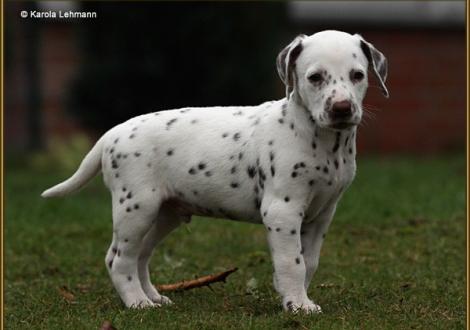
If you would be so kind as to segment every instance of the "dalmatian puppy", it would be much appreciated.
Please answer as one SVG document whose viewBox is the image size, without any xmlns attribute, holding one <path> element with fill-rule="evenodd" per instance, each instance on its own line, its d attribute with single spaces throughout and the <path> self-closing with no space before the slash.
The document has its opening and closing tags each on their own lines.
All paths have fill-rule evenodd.
<svg viewBox="0 0 470 330">
<path fill-rule="evenodd" d="M 286 98 L 253 106 L 238 106 L 177 109 L 146 114 L 131 119 L 111 129 L 102 136 L 84 159 L 75 174 L 65 181 L 43 192 L 42 197 L 63 196 L 78 190 L 101 170 L 112 197 L 113 235 L 105 260 L 113 284 L 125 305 L 134 308 L 154 306 L 171 303 L 170 299 L 160 294 L 150 282 L 148 266 L 153 249 L 169 233 L 194 215 L 260 223 L 265 226 L 274 268 L 274 287 L 280 295 L 285 310 L 312 313 L 320 312 L 321 308 L 307 297 L 307 289 L 318 266 L 320 250 L 340 197 L 353 179 L 356 169 L 356 130 L 362 116 L 362 102 L 368 86 L 368 69 L 378 78 L 383 94 L 388 97 L 386 85 L 387 61 L 383 54 L 360 36 L 337 31 L 323 31 L 310 36 L 300 35 L 281 51 L 277 59 L 277 69 L 286 89 Z"/>
</svg>

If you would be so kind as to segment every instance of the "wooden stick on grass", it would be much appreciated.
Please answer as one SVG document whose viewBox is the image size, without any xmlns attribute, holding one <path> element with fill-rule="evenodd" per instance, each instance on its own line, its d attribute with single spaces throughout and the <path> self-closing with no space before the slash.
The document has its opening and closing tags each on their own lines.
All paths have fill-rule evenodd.
<svg viewBox="0 0 470 330">
<path fill-rule="evenodd" d="M 226 271 L 201 277 L 191 280 L 184 281 L 172 284 L 157 285 L 157 290 L 162 292 L 167 291 L 165 292 L 172 291 L 180 291 L 192 289 L 194 288 L 208 286 L 213 283 L 220 282 L 225 282 L 227 277 L 234 272 L 239 269 L 236 267 L 230 269 Z"/>
</svg>

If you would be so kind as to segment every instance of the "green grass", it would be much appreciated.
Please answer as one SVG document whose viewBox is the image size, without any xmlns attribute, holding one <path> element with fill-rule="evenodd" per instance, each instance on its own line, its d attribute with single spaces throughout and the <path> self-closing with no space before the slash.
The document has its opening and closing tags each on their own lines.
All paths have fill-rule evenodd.
<svg viewBox="0 0 470 330">
<path fill-rule="evenodd" d="M 292 315 L 282 312 L 279 301 L 271 284 L 271 263 L 262 226 L 236 222 L 197 218 L 172 234 L 157 251 L 152 261 L 152 278 L 155 283 L 169 283 L 215 272 L 236 266 L 240 269 L 230 276 L 226 284 L 218 283 L 210 287 L 168 294 L 176 305 L 152 310 L 128 310 L 124 308 L 113 288 L 104 265 L 104 256 L 111 238 L 110 199 L 100 179 L 96 179 L 84 190 L 75 196 L 63 199 L 43 200 L 38 197 L 42 190 L 66 177 L 69 173 L 36 171 L 20 166 L 7 166 L 5 188 L 5 324 L 7 329 L 97 329 L 107 319 L 118 329 L 279 329 L 283 328 L 302 329 L 464 329 L 466 322 L 466 281 L 465 158 L 458 156 L 419 160 L 412 158 L 372 158 L 359 161 L 356 179 L 341 201 L 322 251 L 320 265 L 309 291 L 310 297 L 324 308 L 321 315 Z M 74 294 L 74 302 L 68 302 L 58 291 L 64 285 Z M 256 287 L 246 286 L 253 278 L 258 282 Z"/>
</svg>

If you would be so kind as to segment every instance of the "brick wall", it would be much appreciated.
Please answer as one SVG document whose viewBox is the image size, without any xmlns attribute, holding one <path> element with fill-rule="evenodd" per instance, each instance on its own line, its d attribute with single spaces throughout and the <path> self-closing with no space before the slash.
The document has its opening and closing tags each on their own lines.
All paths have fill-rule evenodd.
<svg viewBox="0 0 470 330">
<path fill-rule="evenodd" d="M 358 137 L 358 148 L 363 151 L 378 153 L 432 153 L 453 150 L 464 151 L 466 128 L 466 53 L 464 32 L 427 30 L 415 31 L 361 31 L 362 36 L 372 43 L 386 55 L 389 61 L 389 74 L 387 83 L 390 93 L 390 99 L 384 99 L 377 88 L 370 89 L 364 103 L 372 106 L 375 119 L 368 120 L 368 124 L 361 128 Z M 378 85 L 373 78 L 370 85 Z"/>
</svg>

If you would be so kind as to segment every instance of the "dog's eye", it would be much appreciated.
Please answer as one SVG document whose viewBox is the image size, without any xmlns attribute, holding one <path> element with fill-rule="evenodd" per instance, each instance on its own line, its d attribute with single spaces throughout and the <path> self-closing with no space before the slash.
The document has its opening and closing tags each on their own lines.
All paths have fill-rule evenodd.
<svg viewBox="0 0 470 330">
<path fill-rule="evenodd" d="M 322 75 L 319 73 L 315 73 L 311 75 L 308 78 L 310 82 L 314 83 L 318 83 L 322 81 L 323 79 Z"/>
<path fill-rule="evenodd" d="M 355 82 L 359 82 L 364 79 L 364 73 L 360 71 L 352 71 L 351 74 L 351 80 Z"/>
</svg>

